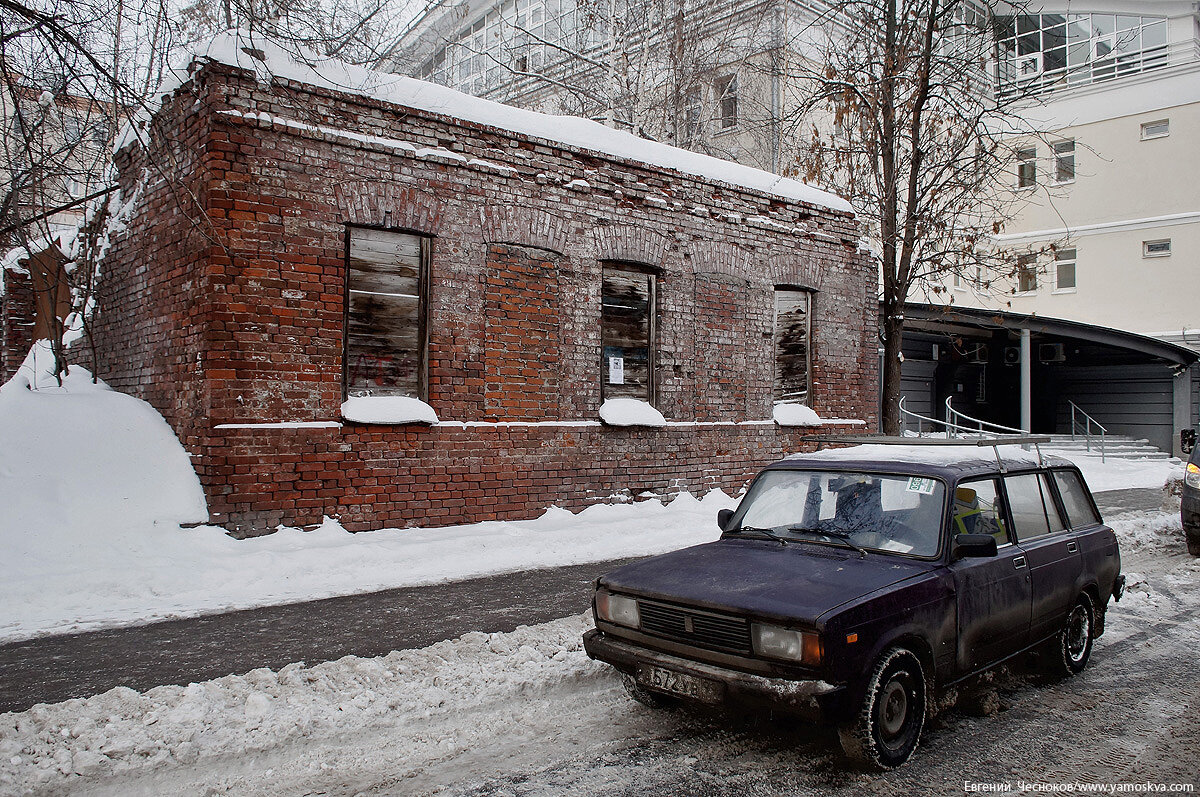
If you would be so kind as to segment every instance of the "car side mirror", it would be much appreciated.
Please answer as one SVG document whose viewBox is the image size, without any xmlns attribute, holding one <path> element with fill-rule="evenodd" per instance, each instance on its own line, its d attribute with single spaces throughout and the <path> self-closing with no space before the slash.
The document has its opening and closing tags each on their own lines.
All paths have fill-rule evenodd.
<svg viewBox="0 0 1200 797">
<path fill-rule="evenodd" d="M 995 537 L 989 534 L 959 534 L 954 537 L 953 544 L 953 550 L 954 558 L 983 557 L 995 557 L 997 553 L 997 543 Z"/>
<path fill-rule="evenodd" d="M 726 508 L 727 509 L 721 509 L 717 514 L 717 522 L 719 529 L 723 532 L 728 530 L 728 525 L 734 514 L 734 510 Z"/>
</svg>

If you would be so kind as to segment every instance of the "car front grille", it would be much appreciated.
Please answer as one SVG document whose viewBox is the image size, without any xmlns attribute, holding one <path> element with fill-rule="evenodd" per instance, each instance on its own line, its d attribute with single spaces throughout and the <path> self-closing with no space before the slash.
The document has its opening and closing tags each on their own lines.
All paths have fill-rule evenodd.
<svg viewBox="0 0 1200 797">
<path fill-rule="evenodd" d="M 647 600 L 638 600 L 642 631 L 650 635 L 683 642 L 703 648 L 747 654 L 751 653 L 750 629 L 748 620 L 742 618 L 718 614 Z"/>
</svg>

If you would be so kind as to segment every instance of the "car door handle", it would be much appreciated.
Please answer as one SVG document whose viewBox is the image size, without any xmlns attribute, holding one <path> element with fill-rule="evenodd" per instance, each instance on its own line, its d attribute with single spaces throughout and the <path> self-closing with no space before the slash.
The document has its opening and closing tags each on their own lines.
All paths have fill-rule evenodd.
<svg viewBox="0 0 1200 797">
<path fill-rule="evenodd" d="M 1078 549 L 1077 545 L 1074 541 L 1069 541 L 1066 545 L 1066 549 L 1068 553 L 1075 553 Z"/>
<path fill-rule="evenodd" d="M 1026 567 L 1026 560 L 1024 556 L 1020 556 L 1013 559 L 1014 569 L 1021 569 Z"/>
</svg>

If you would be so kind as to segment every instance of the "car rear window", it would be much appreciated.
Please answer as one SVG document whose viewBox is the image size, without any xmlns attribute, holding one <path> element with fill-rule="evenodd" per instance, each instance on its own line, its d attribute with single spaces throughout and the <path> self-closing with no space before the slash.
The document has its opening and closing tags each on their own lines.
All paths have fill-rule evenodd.
<svg viewBox="0 0 1200 797">
<path fill-rule="evenodd" d="M 1077 528 L 1097 524 L 1101 521 L 1094 508 L 1079 474 L 1069 471 L 1054 471 L 1054 477 L 1067 514 L 1069 523 L 1072 528 Z"/>
<path fill-rule="evenodd" d="M 1066 528 L 1052 499 L 1048 484 L 1045 480 L 1045 474 L 1024 474 L 1004 477 L 1015 530 L 1018 540 L 1027 540 L 1045 535 Z"/>
</svg>

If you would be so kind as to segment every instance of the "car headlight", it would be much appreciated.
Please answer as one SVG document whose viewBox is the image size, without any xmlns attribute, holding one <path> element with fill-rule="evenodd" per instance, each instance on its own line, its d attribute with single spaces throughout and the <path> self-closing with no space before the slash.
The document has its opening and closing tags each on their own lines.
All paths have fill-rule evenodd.
<svg viewBox="0 0 1200 797">
<path fill-rule="evenodd" d="M 1200 489 L 1200 465 L 1193 463 L 1188 463 L 1186 467 L 1184 480 L 1186 485 L 1193 488 Z"/>
<path fill-rule="evenodd" d="M 789 629 L 773 625 L 756 623 L 751 626 L 753 650 L 759 655 L 772 658 L 794 661 L 813 666 L 820 665 L 822 657 L 822 647 L 819 634 Z"/>
<path fill-rule="evenodd" d="M 598 590 L 595 596 L 595 610 L 597 618 L 604 621 L 632 628 L 638 628 L 640 624 L 640 615 L 636 600 L 630 597 L 613 594 L 605 590 Z"/>
</svg>

